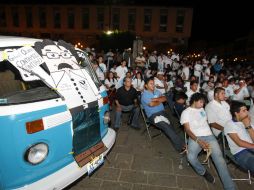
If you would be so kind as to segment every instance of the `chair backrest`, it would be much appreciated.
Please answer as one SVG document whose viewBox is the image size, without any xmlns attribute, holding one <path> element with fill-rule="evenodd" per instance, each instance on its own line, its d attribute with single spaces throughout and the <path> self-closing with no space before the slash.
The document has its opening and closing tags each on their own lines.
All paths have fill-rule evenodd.
<svg viewBox="0 0 254 190">
<path fill-rule="evenodd" d="M 230 147 L 229 147 L 227 139 L 225 134 L 222 130 L 221 136 L 223 145 L 223 150 L 222 150 L 224 158 L 225 159 L 226 159 L 233 162 L 234 164 L 238 165 L 233 155 L 230 150 Z"/>
</svg>

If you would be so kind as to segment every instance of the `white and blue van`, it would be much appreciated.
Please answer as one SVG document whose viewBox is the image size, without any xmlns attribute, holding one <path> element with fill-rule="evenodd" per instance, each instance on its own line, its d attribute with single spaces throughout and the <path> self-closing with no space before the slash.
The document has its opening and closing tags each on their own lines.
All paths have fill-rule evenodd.
<svg viewBox="0 0 254 190">
<path fill-rule="evenodd" d="M 108 99 L 106 90 L 97 77 L 86 54 L 65 41 L 56 41 L 20 37 L 0 36 L 0 156 L 0 189 L 51 190 L 62 189 L 70 184 L 86 173 L 90 174 L 103 163 L 105 156 L 114 145 L 116 136 L 114 131 L 108 126 L 110 121 Z"/>
</svg>

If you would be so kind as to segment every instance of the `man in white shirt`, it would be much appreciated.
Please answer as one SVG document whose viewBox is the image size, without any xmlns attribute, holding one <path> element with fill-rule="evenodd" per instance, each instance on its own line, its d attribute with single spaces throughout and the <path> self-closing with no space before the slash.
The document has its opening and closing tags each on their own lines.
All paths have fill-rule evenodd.
<svg viewBox="0 0 254 190">
<path fill-rule="evenodd" d="M 205 98 L 203 94 L 199 93 L 192 94 L 190 101 L 190 107 L 187 108 L 182 112 L 180 121 L 189 137 L 188 141 L 187 156 L 188 160 L 198 174 L 204 177 L 207 181 L 211 183 L 215 183 L 215 179 L 206 169 L 200 162 L 197 157 L 202 149 L 206 150 L 211 151 L 211 156 L 218 172 L 224 187 L 224 189 L 235 189 L 235 186 L 230 175 L 228 170 L 227 165 L 224 159 L 219 145 L 216 139 L 212 133 L 210 128 L 207 122 L 207 117 L 204 109 L 203 109 Z"/>
<path fill-rule="evenodd" d="M 121 65 L 118 66 L 115 71 L 117 75 L 118 80 L 119 79 L 123 79 L 126 75 L 126 74 L 128 71 L 127 67 L 126 66 L 126 61 L 124 60 L 122 60 Z"/>
<path fill-rule="evenodd" d="M 244 80 L 240 80 L 239 83 L 239 87 L 236 87 L 235 91 L 234 89 L 234 93 L 233 100 L 242 101 L 244 101 L 244 99 L 249 97 L 250 96 L 248 91 L 247 86 Z"/>
<path fill-rule="evenodd" d="M 191 81 L 190 84 L 190 88 L 186 93 L 186 94 L 188 98 L 186 102 L 187 105 L 189 105 L 189 102 L 192 95 L 198 92 L 198 82 L 196 81 Z"/>
<path fill-rule="evenodd" d="M 230 149 L 230 150 L 234 157 L 237 162 L 243 169 L 250 170 L 251 173 L 254 174 L 254 130 L 252 124 L 251 126 L 251 122 L 246 105 L 242 102 L 234 101 L 231 104 L 230 109 L 233 119 L 227 122 L 225 127 L 224 130 Z"/>
<path fill-rule="evenodd" d="M 184 64 L 182 71 L 182 79 L 185 81 L 189 80 L 190 75 L 190 71 L 189 64 L 185 63 L 187 64 Z"/>
<path fill-rule="evenodd" d="M 228 103 L 225 100 L 225 92 L 224 88 L 220 87 L 216 87 L 214 91 L 214 100 L 210 101 L 206 106 L 205 109 L 208 119 L 208 123 L 209 123 L 214 135 L 217 137 L 223 130 L 225 125 L 227 121 L 231 120 L 232 118 L 230 111 L 230 107 Z"/>
<path fill-rule="evenodd" d="M 164 74 L 163 72 L 158 72 L 157 75 L 157 77 L 155 77 L 154 81 L 156 89 L 160 91 L 162 95 L 163 93 L 163 95 L 167 92 L 168 88 L 167 81 L 165 81 Z"/>
<path fill-rule="evenodd" d="M 194 67 L 194 74 L 197 78 L 200 84 L 201 78 L 201 72 L 203 68 L 201 61 L 197 61 Z"/>
</svg>

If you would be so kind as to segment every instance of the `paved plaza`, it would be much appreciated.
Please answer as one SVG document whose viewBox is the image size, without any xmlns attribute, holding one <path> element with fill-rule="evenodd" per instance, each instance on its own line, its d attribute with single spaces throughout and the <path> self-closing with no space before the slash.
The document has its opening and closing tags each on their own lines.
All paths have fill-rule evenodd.
<svg viewBox="0 0 254 190">
<path fill-rule="evenodd" d="M 191 167 L 186 163 L 186 158 L 179 155 L 173 148 L 170 142 L 164 134 L 160 134 L 151 140 L 150 141 L 146 131 L 144 131 L 145 127 L 142 119 L 140 115 L 140 125 L 142 125 L 142 130 L 137 130 L 130 128 L 127 124 L 128 114 L 123 114 L 123 124 L 117 134 L 116 142 L 112 150 L 109 154 L 103 165 L 91 176 L 85 176 L 70 186 L 65 189 L 68 190 L 183 190 L 187 189 L 200 190 L 219 190 L 223 189 L 222 184 L 212 163 L 209 170 L 216 178 L 215 184 L 208 183 L 204 178 L 197 175 Z M 228 164 L 232 177 L 247 177 L 247 174 L 241 171 L 232 164 Z M 239 190 L 254 190 L 254 179 L 253 184 L 249 185 L 247 181 L 237 181 L 236 184 Z M 183 136 L 181 129 L 178 128 L 177 120 L 169 113 L 169 117 L 171 121 L 180 135 Z M 154 128 L 150 128 L 153 135 L 158 134 L 160 131 Z M 206 156 L 201 154 L 199 158 L 203 160 Z"/>
</svg>

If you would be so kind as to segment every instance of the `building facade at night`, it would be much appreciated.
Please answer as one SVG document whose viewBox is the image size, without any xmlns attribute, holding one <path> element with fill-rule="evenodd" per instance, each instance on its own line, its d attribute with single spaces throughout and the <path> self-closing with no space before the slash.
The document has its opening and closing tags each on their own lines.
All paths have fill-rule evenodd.
<svg viewBox="0 0 254 190">
<path fill-rule="evenodd" d="M 98 36 L 104 32 L 116 30 L 120 32 L 123 31 L 129 31 L 134 33 L 134 35 L 142 39 L 145 47 L 159 47 L 172 48 L 181 46 L 188 47 L 188 40 L 191 35 L 193 9 L 184 7 L 135 6 L 113 5 L 80 5 L 74 4 L 65 5 L 55 4 L 45 5 L 27 4 L 23 5 L 19 4 L 2 4 L 0 7 L 0 35 L 14 35 L 40 38 L 63 39 L 74 44 L 81 43 L 85 46 L 95 46 L 98 42 Z"/>
</svg>

